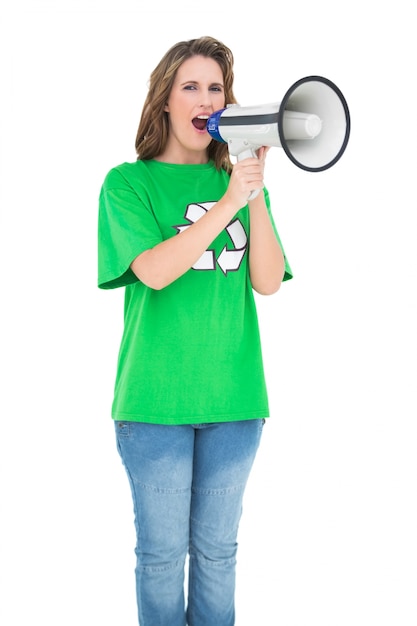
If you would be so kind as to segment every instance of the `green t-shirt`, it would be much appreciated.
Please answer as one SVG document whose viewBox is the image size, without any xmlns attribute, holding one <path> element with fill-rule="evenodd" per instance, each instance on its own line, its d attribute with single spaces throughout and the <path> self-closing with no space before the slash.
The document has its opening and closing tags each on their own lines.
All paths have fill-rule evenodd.
<svg viewBox="0 0 417 626">
<path fill-rule="evenodd" d="M 241 420 L 266 417 L 269 413 L 255 301 L 248 273 L 249 212 L 247 206 L 240 210 L 224 231 L 220 233 L 193 268 L 162 290 L 153 290 L 140 282 L 130 268 L 130 264 L 140 253 L 175 235 L 196 221 L 222 197 L 228 185 L 229 176 L 224 170 L 218 171 L 212 162 L 200 165 L 169 164 L 150 160 L 123 164 L 110 170 L 105 179 L 100 193 L 98 235 L 98 286 L 103 289 L 125 286 L 124 330 L 120 348 L 112 409 L 112 419 L 169 424 L 182 424 Z M 292 277 L 291 269 L 287 263 L 284 280 Z M 270 198 L 265 190 L 268 208 Z"/>
</svg>

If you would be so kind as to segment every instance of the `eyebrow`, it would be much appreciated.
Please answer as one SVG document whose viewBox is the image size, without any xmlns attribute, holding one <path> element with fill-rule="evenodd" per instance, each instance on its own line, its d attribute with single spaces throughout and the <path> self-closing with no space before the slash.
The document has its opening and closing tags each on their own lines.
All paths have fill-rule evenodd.
<svg viewBox="0 0 417 626">
<path fill-rule="evenodd" d="M 187 80 L 180 84 L 180 86 L 182 86 L 187 84 L 191 84 L 198 85 L 199 83 L 199 81 L 191 80 Z M 209 85 L 212 86 L 224 87 L 223 83 L 215 82 L 214 82 Z"/>
</svg>

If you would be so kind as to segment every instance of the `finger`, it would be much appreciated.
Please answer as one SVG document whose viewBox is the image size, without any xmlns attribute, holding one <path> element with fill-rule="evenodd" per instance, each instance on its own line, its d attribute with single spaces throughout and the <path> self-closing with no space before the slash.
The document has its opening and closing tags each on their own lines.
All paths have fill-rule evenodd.
<svg viewBox="0 0 417 626">
<path fill-rule="evenodd" d="M 263 146 L 258 150 L 257 155 L 259 159 L 260 160 L 265 161 L 266 155 L 270 148 L 270 146 Z"/>
</svg>

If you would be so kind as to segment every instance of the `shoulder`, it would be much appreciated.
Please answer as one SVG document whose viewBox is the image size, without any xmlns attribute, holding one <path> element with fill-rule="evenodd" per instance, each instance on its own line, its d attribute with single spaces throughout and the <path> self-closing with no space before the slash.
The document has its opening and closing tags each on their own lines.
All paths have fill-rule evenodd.
<svg viewBox="0 0 417 626">
<path fill-rule="evenodd" d="M 104 191 L 117 188 L 123 188 L 132 186 L 133 181 L 141 177 L 145 172 L 147 170 L 146 163 L 142 161 L 137 161 L 133 162 L 125 162 L 110 169 L 106 175 L 103 184 Z"/>
</svg>

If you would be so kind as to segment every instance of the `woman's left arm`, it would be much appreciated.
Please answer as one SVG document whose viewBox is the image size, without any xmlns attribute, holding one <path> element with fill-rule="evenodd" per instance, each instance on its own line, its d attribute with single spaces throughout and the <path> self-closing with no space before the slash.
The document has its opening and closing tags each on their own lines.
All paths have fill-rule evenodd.
<svg viewBox="0 0 417 626">
<path fill-rule="evenodd" d="M 281 285 L 285 271 L 285 264 L 283 252 L 275 234 L 267 209 L 263 192 L 261 191 L 254 200 L 249 201 L 250 224 L 249 267 L 251 283 L 255 291 L 263 295 L 270 295 L 278 291 Z M 265 160 L 267 149 L 261 148 L 258 153 L 259 160 Z"/>
</svg>

